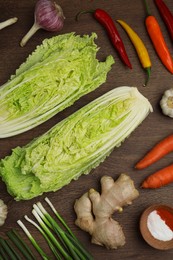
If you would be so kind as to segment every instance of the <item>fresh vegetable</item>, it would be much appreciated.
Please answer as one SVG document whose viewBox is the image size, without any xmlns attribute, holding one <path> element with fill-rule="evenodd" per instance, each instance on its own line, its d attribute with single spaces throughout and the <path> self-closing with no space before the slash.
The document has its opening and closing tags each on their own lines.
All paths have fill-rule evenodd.
<svg viewBox="0 0 173 260">
<path fill-rule="evenodd" d="M 166 90 L 164 93 L 160 102 L 160 104 L 163 114 L 168 116 L 172 118 L 173 118 L 173 88 Z"/>
<path fill-rule="evenodd" d="M 40 232 L 43 236 L 47 242 L 49 246 L 56 258 L 57 259 L 62 259 L 57 251 L 58 248 L 60 252 L 61 252 L 65 260 L 66 259 L 72 259 L 65 251 L 60 244 L 56 239 L 52 233 L 49 230 L 44 223 L 40 218 L 36 212 L 33 212 L 34 216 L 35 215 L 39 222 L 41 226 L 41 227 L 35 222 L 32 220 L 27 216 L 25 216 L 25 219 L 36 227 Z M 54 245 L 55 243 L 55 247 Z"/>
<path fill-rule="evenodd" d="M 171 135 L 165 138 L 153 147 L 146 155 L 143 159 L 142 159 L 136 164 L 135 168 L 139 169 L 143 169 L 149 166 L 163 157 L 169 153 L 173 151 L 173 135 Z M 173 165 L 170 165 L 158 171 L 157 171 L 148 177 L 142 184 L 142 188 L 158 188 L 173 182 Z"/>
<path fill-rule="evenodd" d="M 0 199 L 0 225 L 1 227 L 4 223 L 7 217 L 7 211 L 8 213 L 7 205 L 3 202 L 4 201 Z"/>
<path fill-rule="evenodd" d="M 110 91 L 98 98 L 56 125 L 46 133 L 36 139 L 23 147 L 16 147 L 13 151 L 11 156 L 8 156 L 0 161 L 0 174 L 7 186 L 8 192 L 18 200 L 27 200 L 42 194 L 43 192 L 56 191 L 69 183 L 73 179 L 77 180 L 80 175 L 89 173 L 91 169 L 96 167 L 110 154 L 114 147 L 119 147 L 122 141 L 124 141 L 145 118 L 152 109 L 148 100 L 133 87 L 119 87 Z"/>
<path fill-rule="evenodd" d="M 132 66 L 130 62 L 124 46 L 124 44 L 115 25 L 115 24 L 109 14 L 105 11 L 101 9 L 97 9 L 94 11 L 83 11 L 77 14 L 77 21 L 81 14 L 92 12 L 94 14 L 94 18 L 102 25 L 103 25 L 106 30 L 111 41 L 113 45 L 118 52 L 121 58 L 125 65 L 127 65 L 131 70 L 132 68 Z"/>
<path fill-rule="evenodd" d="M 105 246 L 109 249 L 115 249 L 124 245 L 125 243 L 125 237 L 122 229 L 118 222 L 113 220 L 111 217 L 115 211 L 123 211 L 122 207 L 131 204 L 133 200 L 139 196 L 139 192 L 135 189 L 134 184 L 130 177 L 122 173 L 119 178 L 115 182 L 111 177 L 107 176 L 103 176 L 101 179 L 101 185 L 102 191 L 101 195 L 93 189 L 91 189 L 75 202 L 74 207 L 77 217 L 75 224 L 85 231 L 89 233 L 92 237 L 92 243 L 99 245 Z"/>
<path fill-rule="evenodd" d="M 9 231 L 8 230 L 7 234 L 9 238 L 14 244 L 22 254 L 25 258 L 27 260 L 36 260 L 36 258 L 33 254 L 33 253 L 29 247 L 18 233 L 15 229 L 13 229 Z"/>
<path fill-rule="evenodd" d="M 170 72 L 173 74 L 173 61 L 169 50 L 165 41 L 159 25 L 155 17 L 151 15 L 146 0 L 144 0 L 146 7 L 148 16 L 147 17 L 145 21 L 146 27 L 149 35 L 156 51 L 160 59 L 164 65 L 168 70 Z"/>
<path fill-rule="evenodd" d="M 173 61 L 169 50 L 165 41 L 159 25 L 155 17 L 151 15 L 147 4 L 146 0 L 144 0 L 144 1 L 146 5 L 147 13 L 148 15 L 145 21 L 146 27 L 149 35 L 156 51 L 160 59 L 169 72 L 173 74 Z"/>
<path fill-rule="evenodd" d="M 37 3 L 36 3 L 34 16 L 35 20 L 33 25 L 29 31 L 23 38 L 20 43 L 21 47 L 25 46 L 29 39 L 35 34 L 37 30 L 42 29 L 52 32 L 56 32 L 61 31 L 64 25 L 64 19 L 65 19 L 62 8 L 54 1 L 52 0 L 37 0 Z"/>
<path fill-rule="evenodd" d="M 144 188 L 159 188 L 168 184 L 172 183 L 173 181 L 173 164 L 170 165 L 152 174 L 143 182 L 141 187 Z"/>
<path fill-rule="evenodd" d="M 6 255 L 7 253 L 8 257 L 5 257 L 5 259 L 16 260 L 18 260 L 18 253 L 16 256 L 16 252 L 15 249 L 11 246 L 13 245 L 10 245 L 8 241 L 3 239 L 3 238 L 0 237 L 0 247 L 2 247 L 5 252 Z"/>
<path fill-rule="evenodd" d="M 147 79 L 144 85 L 146 87 L 149 80 L 151 72 L 151 61 L 147 50 L 143 42 L 139 36 L 137 34 L 128 24 L 121 20 L 117 20 L 117 21 L 123 28 L 127 33 L 134 46 L 139 57 L 141 63 L 143 67 L 147 73 Z"/>
<path fill-rule="evenodd" d="M 77 241 L 78 241 L 74 234 L 73 234 L 71 230 L 63 219 L 57 211 L 49 199 L 46 197 L 45 200 L 52 210 L 57 218 L 68 232 L 73 239 Z"/>
<path fill-rule="evenodd" d="M 163 0 L 155 0 L 155 3 L 165 23 L 170 34 L 172 41 L 173 39 L 173 16 L 171 12 Z"/>
<path fill-rule="evenodd" d="M 75 36 L 74 33 L 69 33 L 44 40 L 42 45 L 38 46 L 34 52 L 28 58 L 25 63 L 23 63 L 9 81 L 0 88 L 0 101 L 1 105 L 0 116 L 0 138 L 3 138 L 19 134 L 31 129 L 47 120 L 60 111 L 71 105 L 82 96 L 94 90 L 106 81 L 106 76 L 114 61 L 112 56 L 108 56 L 105 62 L 99 62 L 96 58 L 98 48 L 94 41 L 97 36 L 93 33 L 90 37 L 87 35 L 80 37 L 79 35 Z"/>
<path fill-rule="evenodd" d="M 18 18 L 14 17 L 12 18 L 11 18 L 5 21 L 0 23 L 0 30 L 15 23 L 17 22 Z"/>
<path fill-rule="evenodd" d="M 151 151 L 150 151 L 136 164 L 135 168 L 139 169 L 143 169 L 149 166 L 155 162 L 159 160 L 163 157 L 169 153 L 173 151 L 173 135 L 170 135 L 168 136 L 162 140 L 151 149 Z"/>
<path fill-rule="evenodd" d="M 48 198 L 45 199 L 58 218 L 58 219 L 65 229 L 65 230 L 61 228 L 57 221 L 48 213 L 40 202 L 34 204 L 32 212 L 34 216 L 39 224 L 38 224 L 27 216 L 25 214 L 25 219 L 36 227 L 40 232 L 43 236 L 47 242 L 56 258 L 57 259 L 65 259 L 88 260 L 92 260 L 93 258 L 84 248 L 62 218 L 55 209 L 53 205 Z M 38 245 L 37 243 L 21 220 L 18 220 L 17 222 L 26 234 L 42 257 L 45 259 L 49 259 Z M 55 235 L 51 232 L 54 231 Z M 57 235 L 58 239 L 54 236 Z"/>
<path fill-rule="evenodd" d="M 21 220 L 18 220 L 17 222 L 18 224 L 23 230 L 27 236 L 28 238 L 31 242 L 42 258 L 46 260 L 49 260 L 48 254 L 47 256 L 46 254 L 43 250 L 39 245 L 37 242 L 26 227 Z"/>
<path fill-rule="evenodd" d="M 7 259 L 8 259 L 8 256 L 4 249 L 0 246 L 0 253 L 2 256 L 2 260 Z"/>
</svg>

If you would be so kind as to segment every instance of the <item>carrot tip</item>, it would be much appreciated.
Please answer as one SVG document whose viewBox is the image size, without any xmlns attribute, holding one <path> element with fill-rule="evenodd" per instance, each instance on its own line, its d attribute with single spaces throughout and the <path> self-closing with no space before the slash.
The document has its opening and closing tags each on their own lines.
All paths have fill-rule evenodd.
<svg viewBox="0 0 173 260">
<path fill-rule="evenodd" d="M 148 183 L 145 181 L 144 181 L 141 186 L 141 188 L 149 188 Z"/>
<path fill-rule="evenodd" d="M 134 168 L 138 170 L 140 170 L 144 168 L 144 167 L 139 166 L 141 165 L 136 164 Z"/>
</svg>

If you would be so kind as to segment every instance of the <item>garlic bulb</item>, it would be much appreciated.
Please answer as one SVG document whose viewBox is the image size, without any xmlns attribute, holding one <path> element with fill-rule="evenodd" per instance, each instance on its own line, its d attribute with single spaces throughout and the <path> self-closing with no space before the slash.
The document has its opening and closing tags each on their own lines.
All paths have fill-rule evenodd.
<svg viewBox="0 0 173 260">
<path fill-rule="evenodd" d="M 172 118 L 173 118 L 173 88 L 166 90 L 164 93 L 160 102 L 160 104 L 163 114 L 164 114 Z"/>
<path fill-rule="evenodd" d="M 25 46 L 28 41 L 36 32 L 38 30 L 42 28 L 43 29 L 52 32 L 57 32 L 61 30 L 63 28 L 64 24 L 64 19 L 65 19 L 62 8 L 56 2 L 52 0 L 38 0 L 35 7 L 35 13 L 34 11 L 35 20 L 33 25 L 29 31 L 23 38 L 20 43 L 21 47 Z"/>
<path fill-rule="evenodd" d="M 0 198 L 0 225 L 1 227 L 4 223 L 6 219 L 7 215 L 7 205 L 5 204 L 4 203 Z"/>
</svg>

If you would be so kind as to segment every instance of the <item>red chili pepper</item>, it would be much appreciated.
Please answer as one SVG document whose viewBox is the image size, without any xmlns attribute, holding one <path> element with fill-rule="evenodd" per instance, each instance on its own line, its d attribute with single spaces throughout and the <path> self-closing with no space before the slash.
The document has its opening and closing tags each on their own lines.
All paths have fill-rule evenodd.
<svg viewBox="0 0 173 260">
<path fill-rule="evenodd" d="M 159 208 L 158 207 L 157 212 L 161 218 L 161 220 L 162 218 L 169 227 L 173 232 L 173 214 L 169 211 L 163 208 Z"/>
<path fill-rule="evenodd" d="M 147 17 L 145 21 L 146 27 L 149 35 L 156 51 L 162 62 L 167 69 L 173 74 L 173 60 L 171 56 L 170 52 L 165 41 L 159 25 L 155 17 L 151 15 L 146 0 L 144 0 L 144 2 L 146 6 L 148 16 Z"/>
<path fill-rule="evenodd" d="M 96 20 L 101 24 L 102 24 L 107 31 L 108 34 L 114 47 L 115 47 L 119 54 L 123 62 L 131 69 L 132 69 L 132 66 L 127 55 L 123 42 L 112 19 L 108 13 L 101 9 L 97 9 L 94 11 L 84 11 L 77 14 L 76 18 L 78 18 L 80 14 L 88 13 L 91 12 L 93 13 Z"/>
<path fill-rule="evenodd" d="M 164 0 L 155 0 L 155 3 L 167 27 L 170 34 L 172 41 L 173 39 L 173 16 L 166 4 L 162 1 Z"/>
</svg>

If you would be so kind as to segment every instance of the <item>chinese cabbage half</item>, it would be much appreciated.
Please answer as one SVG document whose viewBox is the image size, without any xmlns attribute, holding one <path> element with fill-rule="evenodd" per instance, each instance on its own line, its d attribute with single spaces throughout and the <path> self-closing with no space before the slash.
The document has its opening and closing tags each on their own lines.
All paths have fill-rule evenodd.
<svg viewBox="0 0 173 260">
<path fill-rule="evenodd" d="M 97 45 L 94 43 L 94 39 L 98 36 L 94 33 L 90 36 L 86 35 L 82 37 L 73 33 L 70 33 L 57 36 L 43 41 L 42 45 L 38 46 L 34 52 L 28 58 L 25 63 L 23 63 L 9 81 L 0 88 L 0 102 L 1 106 L 0 115 L 0 138 L 3 138 L 16 135 L 26 131 L 42 123 L 50 118 L 63 109 L 71 105 L 82 96 L 94 90 L 106 81 L 106 76 L 114 61 L 112 56 L 108 56 L 105 62 L 99 62 L 96 57 L 98 49 Z"/>
<path fill-rule="evenodd" d="M 110 154 L 114 147 L 119 147 L 121 143 L 145 118 L 152 109 L 148 100 L 133 87 L 119 87 L 98 98 L 59 123 L 43 135 L 34 140 L 24 147 L 18 147 L 14 149 L 11 155 L 0 161 L 0 174 L 7 186 L 8 192 L 18 200 L 27 200 L 42 194 L 43 192 L 56 191 L 69 183 L 73 179 L 77 179 L 80 175 L 89 173 L 91 169 L 96 167 Z"/>
</svg>

